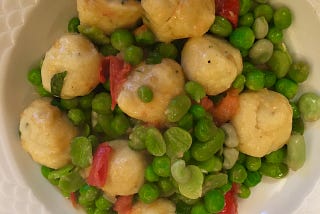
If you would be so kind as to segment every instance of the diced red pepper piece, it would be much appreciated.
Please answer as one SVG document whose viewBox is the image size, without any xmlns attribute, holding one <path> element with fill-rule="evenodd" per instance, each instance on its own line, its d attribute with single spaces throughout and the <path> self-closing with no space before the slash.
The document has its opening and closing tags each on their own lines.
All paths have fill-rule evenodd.
<svg viewBox="0 0 320 214">
<path fill-rule="evenodd" d="M 125 83 L 129 74 L 131 70 L 131 65 L 128 63 L 124 62 L 124 60 L 116 56 L 108 56 L 102 59 L 101 67 L 99 77 L 100 82 L 103 83 L 109 78 L 110 82 L 110 90 L 112 101 L 112 107 L 111 105 L 112 110 L 114 109 L 117 103 L 117 99 L 120 92 L 124 83 Z"/>
<path fill-rule="evenodd" d="M 228 191 L 225 195 L 225 204 L 224 209 L 218 214 L 236 214 L 238 213 L 237 208 L 237 200 L 236 196 L 238 189 L 237 185 L 235 184 L 233 184 L 232 189 Z"/>
<path fill-rule="evenodd" d="M 240 1 L 238 0 L 215 0 L 216 10 L 216 14 L 225 18 L 229 20 L 232 24 L 234 28 L 236 28 L 238 24 L 238 20 L 240 8 Z"/>
<path fill-rule="evenodd" d="M 71 192 L 70 195 L 70 199 L 72 203 L 73 207 L 75 207 L 76 209 L 77 205 L 77 197 L 75 192 Z"/>
<path fill-rule="evenodd" d="M 117 197 L 117 199 L 114 205 L 113 210 L 118 212 L 118 214 L 130 214 L 132 209 L 133 196 L 131 195 L 127 196 L 121 196 Z"/>
<path fill-rule="evenodd" d="M 88 178 L 87 179 L 87 183 L 92 186 L 101 187 L 103 187 L 105 184 L 107 176 L 110 156 L 112 149 L 108 143 L 103 143 L 98 146 L 98 147 L 93 157 L 93 161 Z"/>
</svg>

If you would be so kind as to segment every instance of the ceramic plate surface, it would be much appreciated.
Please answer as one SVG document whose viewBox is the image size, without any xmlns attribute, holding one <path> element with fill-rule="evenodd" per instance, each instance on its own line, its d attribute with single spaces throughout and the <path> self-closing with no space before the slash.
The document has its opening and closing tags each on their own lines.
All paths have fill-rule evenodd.
<svg viewBox="0 0 320 214">
<path fill-rule="evenodd" d="M 57 38 L 66 32 L 68 20 L 76 14 L 76 0 L 0 0 L 0 214 L 18 213 L 33 214 L 63 213 L 73 214 L 82 212 L 74 209 L 69 201 L 62 197 L 62 195 L 41 176 L 39 166 L 32 161 L 29 155 L 24 152 L 19 144 L 18 131 L 19 114 L 30 102 L 35 95 L 32 88 L 27 82 L 26 77 L 28 69 L 36 65 Z M 265 179 L 263 183 L 252 189 L 251 198 L 239 201 L 239 214 L 278 214 L 282 213 L 309 214 L 315 214 L 320 213 L 320 172 L 319 168 L 320 158 L 320 122 L 307 124 L 305 135 L 307 146 L 307 160 L 303 168 L 296 172 L 291 172 L 286 179 L 279 180 Z M 294 17 L 293 26 L 285 33 L 290 51 L 296 59 L 305 59 L 311 64 L 312 72 L 307 82 L 303 84 L 300 93 L 307 91 L 314 91 L 320 94 L 320 45 L 318 41 L 320 37 L 320 2 L 316 0 L 269 0 L 274 6 L 286 5 L 293 11 Z"/>
</svg>

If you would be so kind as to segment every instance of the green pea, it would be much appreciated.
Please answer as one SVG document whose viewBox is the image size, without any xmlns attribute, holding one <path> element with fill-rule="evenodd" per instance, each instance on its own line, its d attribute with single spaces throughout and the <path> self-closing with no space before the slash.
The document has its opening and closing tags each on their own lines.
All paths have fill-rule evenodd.
<svg viewBox="0 0 320 214">
<path fill-rule="evenodd" d="M 269 71 L 265 71 L 264 74 L 264 84 L 265 88 L 269 88 L 273 87 L 277 80 L 276 74 L 273 72 Z"/>
<path fill-rule="evenodd" d="M 239 152 L 237 163 L 242 164 L 244 164 L 246 160 L 247 157 L 248 156 L 243 153 Z"/>
<path fill-rule="evenodd" d="M 266 37 L 268 33 L 269 28 L 268 23 L 265 17 L 263 16 L 259 16 L 261 17 L 257 17 L 254 21 L 252 28 L 254 32 L 256 39 L 262 39 Z"/>
<path fill-rule="evenodd" d="M 175 203 L 176 205 L 176 213 L 179 214 L 184 214 L 191 213 L 192 206 L 183 202 L 184 201 L 179 200 Z"/>
<path fill-rule="evenodd" d="M 287 163 L 289 168 L 295 171 L 299 169 L 304 165 L 306 158 L 306 146 L 305 141 L 303 135 L 297 134 L 293 134 L 289 139 L 287 146 L 287 158 L 286 163 Z"/>
<path fill-rule="evenodd" d="M 181 158 L 185 152 L 189 149 L 192 143 L 192 138 L 189 132 L 178 127 L 171 127 L 164 132 L 163 136 L 166 143 L 166 152 L 169 157 L 174 158 Z"/>
<path fill-rule="evenodd" d="M 128 119 L 126 115 L 122 113 L 118 114 L 115 115 L 111 121 L 110 125 L 114 135 L 116 136 L 120 136 L 126 134 L 127 130 L 130 128 L 130 124 Z"/>
<path fill-rule="evenodd" d="M 138 195 L 140 200 L 145 203 L 151 203 L 157 199 L 158 198 L 160 194 L 159 189 L 155 184 L 150 183 L 146 183 L 142 185 L 142 186 L 139 190 Z"/>
<path fill-rule="evenodd" d="M 244 198 L 244 199 L 249 197 L 251 193 L 250 189 L 245 185 L 242 184 L 242 186 L 241 184 L 237 194 L 240 198 Z"/>
<path fill-rule="evenodd" d="M 295 119 L 300 118 L 300 112 L 298 107 L 296 103 L 292 102 L 289 102 L 291 106 L 293 114 L 292 118 Z"/>
<path fill-rule="evenodd" d="M 259 4 L 259 5 L 255 7 L 253 13 L 254 11 L 254 17 L 257 18 L 263 16 L 268 21 L 266 22 L 270 22 L 272 20 L 274 11 L 273 12 L 273 8 L 268 4 Z"/>
<path fill-rule="evenodd" d="M 144 25 L 142 25 L 134 31 L 134 36 L 137 43 L 141 45 L 151 45 L 155 43 L 156 39 L 156 38 L 153 32 Z"/>
<path fill-rule="evenodd" d="M 216 174 L 210 174 L 206 176 L 205 176 L 204 180 L 203 189 L 203 194 L 204 194 L 210 190 L 213 189 L 219 188 L 227 184 L 228 182 L 228 175 L 223 173 L 218 173 Z"/>
<path fill-rule="evenodd" d="M 246 158 L 245 164 L 246 168 L 250 171 L 257 171 L 261 166 L 261 158 L 258 157 L 248 156 Z"/>
<path fill-rule="evenodd" d="M 59 181 L 60 178 L 70 173 L 74 168 L 74 166 L 70 164 L 71 165 L 67 165 L 59 169 L 53 170 L 48 173 L 48 179 L 52 184 L 57 185 L 58 185 Z"/>
<path fill-rule="evenodd" d="M 94 212 L 94 214 L 105 214 L 106 212 L 106 210 L 102 209 L 96 208 Z"/>
<path fill-rule="evenodd" d="M 216 35 L 221 37 L 225 37 L 229 36 L 232 31 L 232 26 L 230 22 L 227 19 L 220 16 L 216 16 L 214 22 L 210 28 L 210 32 Z"/>
<path fill-rule="evenodd" d="M 176 122 L 180 120 L 188 111 L 191 105 L 191 101 L 189 97 L 185 95 L 179 95 L 175 97 L 169 102 L 169 103 L 167 108 L 165 112 L 166 117 L 169 122 Z"/>
<path fill-rule="evenodd" d="M 214 135 L 209 141 L 203 142 L 194 142 L 191 147 L 191 154 L 194 159 L 198 161 L 205 161 L 209 159 L 217 152 L 222 148 L 225 137 L 223 130 L 219 129 L 218 128 L 217 134 Z"/>
<path fill-rule="evenodd" d="M 79 24 L 80 26 L 80 21 L 78 17 L 74 17 L 70 19 L 68 23 L 68 32 L 71 33 L 77 33 L 79 32 L 78 29 Z"/>
<path fill-rule="evenodd" d="M 298 83 L 300 83 L 306 80 L 308 77 L 310 69 L 309 65 L 305 62 L 294 62 L 290 67 L 290 68 L 287 75 L 288 75 L 289 78 Z"/>
<path fill-rule="evenodd" d="M 79 104 L 82 109 L 86 109 L 87 110 L 92 108 L 92 101 L 95 95 L 92 93 L 89 94 L 78 98 L 78 100 Z"/>
<path fill-rule="evenodd" d="M 187 113 L 178 121 L 177 125 L 181 128 L 183 128 L 183 129 L 188 131 L 189 130 L 192 128 L 193 128 L 193 115 L 189 112 Z"/>
<path fill-rule="evenodd" d="M 36 90 L 38 94 L 42 97 L 50 97 L 53 95 L 45 89 L 44 88 L 42 85 L 42 83 L 40 86 L 36 86 Z"/>
<path fill-rule="evenodd" d="M 129 31 L 125 29 L 116 29 L 111 35 L 110 40 L 113 47 L 120 51 L 125 49 L 134 43 L 134 38 L 133 34 Z"/>
<path fill-rule="evenodd" d="M 94 213 L 96 209 L 96 207 L 92 204 L 94 203 L 92 203 L 87 206 L 83 205 L 85 204 L 80 203 L 80 200 L 81 202 L 83 197 L 79 196 L 78 200 L 80 205 L 84 206 L 85 210 L 87 214 L 94 214 Z"/>
<path fill-rule="evenodd" d="M 209 213 L 216 213 L 222 211 L 224 207 L 225 202 L 224 197 L 224 195 L 219 191 L 215 189 L 211 190 L 204 195 L 204 203 L 206 208 Z"/>
<path fill-rule="evenodd" d="M 284 35 L 283 34 L 282 30 L 274 27 L 271 27 L 269 30 L 268 34 L 267 35 L 267 39 L 268 39 L 274 44 L 280 44 L 283 40 Z"/>
<path fill-rule="evenodd" d="M 154 156 L 161 156 L 165 154 L 166 150 L 166 145 L 161 133 L 158 129 L 154 128 L 149 128 L 145 134 L 146 134 L 145 139 L 145 145 L 147 149 L 148 152 Z"/>
<path fill-rule="evenodd" d="M 262 176 L 259 171 L 248 171 L 247 173 L 247 177 L 244 182 L 244 184 L 248 187 L 253 187 L 257 185 L 257 184 L 261 182 Z"/>
<path fill-rule="evenodd" d="M 295 134 L 299 134 L 303 135 L 304 131 L 304 120 L 303 122 L 302 118 L 295 118 L 297 119 L 293 119 L 292 124 L 292 133 Z"/>
<path fill-rule="evenodd" d="M 111 122 L 113 119 L 113 115 L 111 114 L 98 114 L 97 120 L 97 124 L 95 128 L 94 128 L 96 131 L 103 132 L 109 137 L 111 138 L 115 138 L 118 137 L 111 126 Z M 97 130 L 95 129 L 100 128 Z"/>
<path fill-rule="evenodd" d="M 308 92 L 301 95 L 298 101 L 298 105 L 301 116 L 304 121 L 310 122 L 318 120 L 320 117 L 320 96 L 312 92 Z"/>
<path fill-rule="evenodd" d="M 254 17 L 252 13 L 250 12 L 248 13 L 247 13 L 239 17 L 239 26 L 242 26 L 251 27 L 254 22 Z"/>
<path fill-rule="evenodd" d="M 81 195 L 82 198 L 84 203 L 85 202 L 93 202 L 99 197 L 100 191 L 100 190 L 93 186 L 91 186 L 87 184 L 86 184 L 82 186 L 79 191 L 80 195 L 79 196 L 79 200 Z"/>
<path fill-rule="evenodd" d="M 244 15 L 248 13 L 252 6 L 252 0 L 240 0 L 240 7 L 239 14 L 240 16 Z"/>
<path fill-rule="evenodd" d="M 284 161 L 286 154 L 286 149 L 287 148 L 283 147 L 266 155 L 265 156 L 265 161 L 269 163 L 282 163 Z"/>
<path fill-rule="evenodd" d="M 247 177 L 247 173 L 245 167 L 242 165 L 238 163 L 236 163 L 228 172 L 228 177 L 230 182 L 239 183 L 243 183 Z"/>
<path fill-rule="evenodd" d="M 242 72 L 244 75 L 248 72 L 253 71 L 258 69 L 251 63 L 247 61 L 244 61 L 243 64 L 243 71 Z"/>
<path fill-rule="evenodd" d="M 42 86 L 41 69 L 39 68 L 35 68 L 30 70 L 29 69 L 27 76 L 28 81 L 33 85 L 36 86 Z"/>
<path fill-rule="evenodd" d="M 162 58 L 163 58 L 158 51 L 150 51 L 147 55 L 146 59 L 145 60 L 146 64 L 158 64 L 162 62 Z"/>
<path fill-rule="evenodd" d="M 205 97 L 206 95 L 205 88 L 200 84 L 194 81 L 189 81 L 185 84 L 184 88 L 187 94 L 194 100 L 199 103 L 201 99 Z"/>
<path fill-rule="evenodd" d="M 138 88 L 137 93 L 139 98 L 142 102 L 147 103 L 151 102 L 153 99 L 153 93 L 152 89 L 148 86 L 147 85 L 143 85 Z"/>
<path fill-rule="evenodd" d="M 233 148 L 224 148 L 223 151 L 223 158 L 224 156 L 223 167 L 225 169 L 231 169 L 233 167 L 236 162 L 238 158 L 239 152 L 237 149 Z"/>
<path fill-rule="evenodd" d="M 289 79 L 285 78 L 280 78 L 282 79 L 278 79 L 275 85 L 275 90 L 280 93 L 287 97 L 289 99 L 293 98 L 297 93 L 298 91 L 298 84 L 295 82 Z"/>
<path fill-rule="evenodd" d="M 198 162 L 196 165 L 200 167 L 201 169 L 202 170 L 206 172 L 217 172 L 221 171 L 222 167 L 222 160 L 218 157 L 214 155 L 212 157 L 205 161 Z"/>
<path fill-rule="evenodd" d="M 135 126 L 129 136 L 130 141 L 129 141 L 128 145 L 131 146 L 129 147 L 135 150 L 141 150 L 145 149 L 145 143 L 146 133 L 148 129 L 148 128 L 142 125 L 139 125 Z"/>
<path fill-rule="evenodd" d="M 93 135 L 90 135 L 87 137 L 90 142 L 92 146 L 92 151 L 95 151 L 99 144 L 99 142 L 97 136 Z"/>
<path fill-rule="evenodd" d="M 119 52 L 120 51 L 115 48 L 109 43 L 110 44 L 105 44 L 99 47 L 99 52 L 104 56 L 109 56 L 111 55 L 116 56 Z"/>
<path fill-rule="evenodd" d="M 161 43 L 157 45 L 156 49 L 159 53 L 162 58 L 165 58 L 176 59 L 178 55 L 178 50 L 174 44 L 170 43 Z"/>
<path fill-rule="evenodd" d="M 243 26 L 237 28 L 231 33 L 229 38 L 232 45 L 241 50 L 246 50 L 250 49 L 254 42 L 255 38 L 255 37 L 254 33 L 250 27 L 247 27 Z"/>
<path fill-rule="evenodd" d="M 85 168 L 89 166 L 92 162 L 92 145 L 89 139 L 85 137 L 76 137 L 72 139 L 71 144 L 71 149 L 70 153 L 71 159 L 73 164 L 82 168 Z"/>
<path fill-rule="evenodd" d="M 264 88 L 264 72 L 260 70 L 254 70 L 250 72 L 247 72 L 246 75 L 246 80 L 245 84 L 248 89 L 253 90 L 260 90 Z"/>
<path fill-rule="evenodd" d="M 275 50 L 272 55 L 270 59 L 267 63 L 271 70 L 272 71 L 276 74 L 277 78 L 281 78 L 285 76 L 287 74 L 291 64 L 291 61 L 288 55 L 284 52 L 279 50 Z"/>
<path fill-rule="evenodd" d="M 100 93 L 95 95 L 95 96 L 92 101 L 92 109 L 93 111 L 98 113 L 99 114 L 110 114 L 111 112 L 111 97 L 109 93 L 102 92 Z"/>
<path fill-rule="evenodd" d="M 286 164 L 282 163 L 273 163 L 263 162 L 259 170 L 259 172 L 263 175 L 274 178 L 281 178 L 285 177 L 288 173 L 288 167 Z"/>
<path fill-rule="evenodd" d="M 85 113 L 80 109 L 76 108 L 72 109 L 71 108 L 68 112 L 68 117 L 72 122 L 74 125 L 78 126 L 84 123 L 86 119 Z"/>
<path fill-rule="evenodd" d="M 292 18 L 291 11 L 286 7 L 281 7 L 277 9 L 276 10 L 274 14 L 273 21 L 273 22 L 276 27 L 280 29 L 284 29 L 288 28 L 291 24 L 292 22 Z"/>
<path fill-rule="evenodd" d="M 67 192 L 69 193 L 77 191 L 82 186 L 85 184 L 85 181 L 79 173 L 80 172 L 74 171 L 71 172 L 65 175 L 60 178 L 58 186 L 60 190 L 64 191 L 62 192 Z"/>
<path fill-rule="evenodd" d="M 124 60 L 132 65 L 137 65 L 142 61 L 143 57 L 143 49 L 139 47 L 134 45 L 131 45 L 125 49 L 124 52 Z"/>
<path fill-rule="evenodd" d="M 189 112 L 193 115 L 193 119 L 194 118 L 197 120 L 203 117 L 205 117 L 207 112 L 206 111 L 203 106 L 202 106 L 199 104 L 194 104 L 190 107 Z"/>
<path fill-rule="evenodd" d="M 192 206 L 191 213 L 192 214 L 210 214 L 207 210 L 204 204 L 205 203 L 199 202 Z"/>
<path fill-rule="evenodd" d="M 208 141 L 209 140 L 216 134 L 218 129 L 216 125 L 215 125 L 213 121 L 207 118 L 200 118 L 197 122 L 194 128 L 194 135 L 199 141 L 204 142 Z"/>
<path fill-rule="evenodd" d="M 106 210 L 110 209 L 113 205 L 110 201 L 108 201 L 105 197 L 101 195 L 102 196 L 100 196 L 95 200 L 95 204 L 98 209 L 102 210 Z"/>
<path fill-rule="evenodd" d="M 232 87 L 240 90 L 241 91 L 243 90 L 245 83 L 246 79 L 244 75 L 243 74 L 239 74 L 233 82 L 232 85 Z"/>
<path fill-rule="evenodd" d="M 91 26 L 81 25 L 82 24 L 78 25 L 78 31 L 82 34 L 88 38 L 94 43 L 98 45 L 102 45 L 106 44 L 110 42 L 110 40 L 104 33 L 101 29 L 95 26 Z"/>
<path fill-rule="evenodd" d="M 171 174 L 171 162 L 169 157 L 165 156 L 160 156 L 162 157 L 155 157 L 152 162 L 152 167 L 154 171 L 158 176 L 163 177 L 169 177 Z"/>
<path fill-rule="evenodd" d="M 273 53 L 273 45 L 269 40 L 265 39 L 260 39 L 255 42 L 249 52 L 249 56 L 252 62 L 256 64 L 263 64 L 267 62 L 271 57 Z"/>
<path fill-rule="evenodd" d="M 224 194 L 225 194 L 232 189 L 232 183 L 228 182 L 228 183 L 219 188 L 220 191 Z"/>
<path fill-rule="evenodd" d="M 176 190 L 176 189 L 173 183 L 170 178 L 161 178 L 158 182 L 157 184 L 162 197 L 167 197 L 173 195 Z"/>
<path fill-rule="evenodd" d="M 72 109 L 77 108 L 79 103 L 79 99 L 76 97 L 77 98 L 67 99 L 62 99 L 60 100 L 60 104 L 64 109 L 68 109 L 68 110 Z"/>
<path fill-rule="evenodd" d="M 150 182 L 155 182 L 159 181 L 159 177 L 154 171 L 152 165 L 148 165 L 145 171 L 145 172 L 144 176 L 147 181 Z"/>
<path fill-rule="evenodd" d="M 43 176 L 43 178 L 44 176 L 47 180 L 48 178 L 49 173 L 53 171 L 54 169 L 47 167 L 43 165 L 41 167 L 41 173 Z"/>
</svg>

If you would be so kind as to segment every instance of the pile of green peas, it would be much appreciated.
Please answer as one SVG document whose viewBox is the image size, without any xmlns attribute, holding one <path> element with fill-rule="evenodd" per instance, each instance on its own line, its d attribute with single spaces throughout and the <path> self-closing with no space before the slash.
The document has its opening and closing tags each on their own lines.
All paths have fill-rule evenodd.
<svg viewBox="0 0 320 214">
<path fill-rule="evenodd" d="M 145 181 L 135 198 L 149 204 L 160 197 L 167 197 L 176 204 L 176 213 L 190 213 L 195 214 L 216 213 L 222 210 L 225 202 L 224 195 L 231 189 L 233 184 L 237 184 L 239 188 L 237 193 L 240 198 L 250 197 L 250 189 L 260 183 L 263 176 L 279 179 L 285 177 L 290 169 L 296 170 L 302 167 L 305 160 L 304 123 L 308 121 L 314 121 L 320 118 L 320 97 L 313 93 L 306 93 L 294 101 L 298 89 L 298 85 L 306 80 L 309 74 L 309 65 L 303 61 L 294 61 L 287 48 L 283 39 L 283 33 L 292 23 L 292 14 L 287 7 L 274 8 L 265 0 L 240 0 L 239 26 L 234 29 L 227 19 L 217 16 L 208 33 L 227 39 L 234 46 L 240 50 L 243 57 L 244 64 L 242 73 L 238 75 L 231 86 L 240 90 L 259 90 L 265 88 L 279 92 L 289 99 L 293 110 L 293 123 L 292 134 L 287 145 L 261 158 L 245 155 L 237 150 L 237 143 L 231 127 L 217 127 L 208 112 L 198 103 L 206 96 L 205 89 L 198 82 L 188 81 L 184 87 L 186 94 L 175 96 L 170 102 L 165 113 L 171 128 L 163 129 L 147 126 L 141 122 L 129 117 L 117 106 L 111 111 L 111 98 L 109 81 L 100 85 L 88 95 L 71 99 L 63 99 L 54 97 L 43 88 L 41 80 L 41 66 L 28 72 L 28 79 L 35 87 L 40 96 L 52 97 L 52 103 L 66 113 L 71 122 L 81 130 L 81 134 L 71 141 L 71 164 L 56 170 L 42 166 L 41 173 L 67 197 L 72 193 L 77 194 L 77 202 L 89 213 L 95 214 L 104 213 L 116 213 L 112 209 L 113 204 L 105 198 L 102 191 L 87 184 L 80 174 L 82 169 L 90 166 L 93 154 L 99 143 L 121 137 L 128 137 L 130 149 L 147 151 L 152 159 L 145 171 Z M 90 39 L 103 56 L 122 54 L 124 60 L 134 66 L 144 61 L 148 64 L 156 64 L 161 62 L 162 58 L 169 58 L 179 61 L 179 53 L 186 40 L 179 40 L 168 43 L 157 42 L 153 33 L 143 25 L 133 29 L 117 29 L 108 37 L 99 28 L 80 25 L 80 20 L 76 17 L 69 20 L 68 31 L 72 33 L 80 33 Z M 153 92 L 146 84 L 137 89 L 137 94 L 143 103 L 152 102 Z M 199 190 L 202 197 L 194 199 L 190 196 Z M 221 94 L 210 98 L 215 102 L 225 95 Z"/>
</svg>

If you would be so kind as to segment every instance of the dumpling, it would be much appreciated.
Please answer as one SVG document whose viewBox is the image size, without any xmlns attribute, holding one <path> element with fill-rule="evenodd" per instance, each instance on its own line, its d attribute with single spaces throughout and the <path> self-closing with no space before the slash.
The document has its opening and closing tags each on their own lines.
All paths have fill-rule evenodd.
<svg viewBox="0 0 320 214">
<path fill-rule="evenodd" d="M 204 86 L 208 95 L 216 95 L 229 89 L 236 77 L 242 70 L 242 58 L 239 50 L 235 48 L 225 40 L 208 35 L 204 35 L 206 36 L 190 38 L 184 46 L 181 55 L 181 63 L 184 71 L 188 79 L 195 81 Z"/>
<path fill-rule="evenodd" d="M 165 111 L 171 99 L 184 91 L 184 77 L 181 66 L 173 60 L 164 58 L 160 64 L 148 64 L 142 63 L 133 70 L 124 84 L 120 93 L 117 99 L 117 103 L 122 110 L 131 117 L 147 122 L 160 125 L 166 122 Z M 137 89 L 143 85 L 147 85 L 153 90 L 153 98 L 151 102 L 145 103 L 140 100 L 137 94 Z"/>
<path fill-rule="evenodd" d="M 85 95 L 91 92 L 99 83 L 99 71 L 101 63 L 101 56 L 90 41 L 83 36 L 78 34 L 67 34 L 58 39 L 46 54 L 43 63 L 41 71 L 42 81 L 44 88 L 51 93 L 51 80 L 54 75 L 65 71 L 67 72 L 63 82 L 63 86 L 61 92 L 60 97 L 66 99 Z"/>
<path fill-rule="evenodd" d="M 131 214 L 175 214 L 176 207 L 175 206 L 172 202 L 166 199 L 165 199 L 160 198 L 155 201 L 149 204 L 146 204 L 140 201 L 135 204 L 132 208 Z"/>
<path fill-rule="evenodd" d="M 238 112 L 231 121 L 239 137 L 239 150 L 243 153 L 256 157 L 262 157 L 280 148 L 287 143 L 291 133 L 292 125 L 292 108 L 287 99 L 282 95 L 276 92 L 265 89 L 264 90 L 258 91 L 245 92 L 240 94 L 240 107 Z"/>
<path fill-rule="evenodd" d="M 131 27 L 141 18 L 142 14 L 142 10 L 140 2 L 135 0 L 125 0 L 127 1 L 119 0 L 77 0 L 77 8 L 81 24 L 92 26 L 95 26 L 101 29 L 106 33 L 109 34 L 118 28 L 126 28 Z"/>
<path fill-rule="evenodd" d="M 103 188 L 102 188 L 106 195 L 112 197 L 119 195 L 131 195 L 137 193 L 140 188 L 144 182 L 144 172 L 147 165 L 147 161 L 145 155 L 140 152 L 132 150 L 128 145 L 128 140 L 115 140 L 108 143 L 112 148 L 112 154 L 109 161 L 107 177 L 106 182 Z"/>
<path fill-rule="evenodd" d="M 45 166 L 56 169 L 61 167 L 70 162 L 70 145 L 71 141 L 78 133 L 77 129 L 72 124 L 66 116 L 57 107 L 50 105 L 50 99 L 41 98 L 32 102 L 22 113 L 20 117 L 20 123 L 19 128 L 21 135 L 21 142 L 23 149 L 31 155 L 34 161 Z"/>
<path fill-rule="evenodd" d="M 144 17 L 143 21 L 155 34 L 160 41 L 165 42 L 169 42 L 172 40 L 176 39 L 192 37 L 201 36 L 207 32 L 214 21 L 215 15 L 215 4 L 214 0 L 163 0 L 159 1 L 149 0 L 141 0 L 141 4 L 144 10 Z"/>
</svg>

